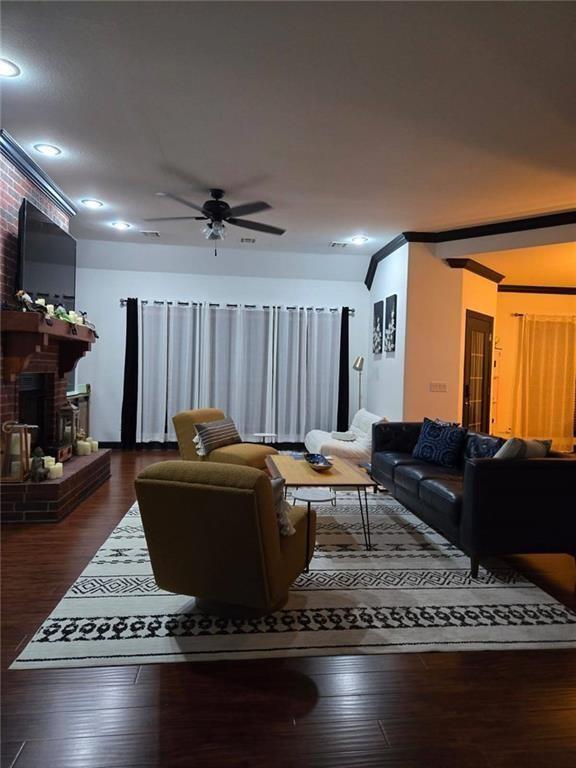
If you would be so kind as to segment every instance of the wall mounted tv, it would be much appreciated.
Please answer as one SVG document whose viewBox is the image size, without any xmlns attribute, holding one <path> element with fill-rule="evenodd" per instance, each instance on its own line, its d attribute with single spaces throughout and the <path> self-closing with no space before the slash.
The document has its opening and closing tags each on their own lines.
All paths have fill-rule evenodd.
<svg viewBox="0 0 576 768">
<path fill-rule="evenodd" d="M 19 268 L 17 280 L 17 290 L 22 288 L 34 298 L 44 297 L 47 303 L 56 304 L 61 303 L 68 309 L 75 309 L 76 257 L 76 241 L 65 231 L 51 220 L 27 200 L 23 200 L 19 215 Z"/>
</svg>

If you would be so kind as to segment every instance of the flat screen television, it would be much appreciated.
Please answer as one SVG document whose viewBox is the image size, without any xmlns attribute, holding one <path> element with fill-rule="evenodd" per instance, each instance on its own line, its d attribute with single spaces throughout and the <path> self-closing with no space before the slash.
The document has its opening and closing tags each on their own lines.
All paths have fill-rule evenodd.
<svg viewBox="0 0 576 768">
<path fill-rule="evenodd" d="M 61 303 L 68 309 L 75 309 L 76 257 L 76 241 L 65 231 L 51 220 L 27 200 L 23 200 L 19 215 L 19 266 L 16 290 L 22 288 L 35 299 L 41 297 L 46 299 L 46 303 L 55 304 Z"/>
</svg>

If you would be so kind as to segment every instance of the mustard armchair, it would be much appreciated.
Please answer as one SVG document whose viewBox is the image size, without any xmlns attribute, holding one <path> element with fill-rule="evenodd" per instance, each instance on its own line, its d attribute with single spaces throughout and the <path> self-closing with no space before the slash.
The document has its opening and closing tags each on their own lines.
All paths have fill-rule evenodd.
<svg viewBox="0 0 576 768">
<path fill-rule="evenodd" d="M 198 455 L 193 441 L 196 436 L 195 424 L 219 420 L 225 418 L 225 414 L 220 409 L 208 408 L 183 411 L 172 417 L 177 437 L 181 459 L 190 461 L 206 460 L 212 462 L 220 462 L 254 467 L 260 469 L 265 469 L 265 460 L 268 455 L 277 454 L 276 450 L 272 447 L 256 443 L 239 443 L 215 449 L 203 458 Z"/>
<path fill-rule="evenodd" d="M 297 533 L 291 536 L 280 536 L 274 507 L 270 478 L 263 472 L 254 468 L 209 462 L 167 461 L 149 466 L 138 475 L 135 486 L 154 576 L 159 587 L 168 591 L 196 597 L 196 606 L 204 612 L 228 616 L 258 616 L 277 610 L 286 602 L 290 585 L 304 571 L 313 555 L 316 529 L 316 511 L 296 506 L 288 513 Z"/>
</svg>

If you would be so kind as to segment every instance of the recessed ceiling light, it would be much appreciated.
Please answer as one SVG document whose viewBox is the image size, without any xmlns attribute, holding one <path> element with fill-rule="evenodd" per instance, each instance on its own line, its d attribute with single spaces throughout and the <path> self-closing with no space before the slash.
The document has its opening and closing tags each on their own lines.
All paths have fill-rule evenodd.
<svg viewBox="0 0 576 768">
<path fill-rule="evenodd" d="M 90 209 L 98 209 L 103 207 L 104 203 L 96 199 L 82 199 L 81 202 L 84 206 Z"/>
<path fill-rule="evenodd" d="M 6 59 L 0 59 L 0 76 L 10 78 L 19 76 L 21 73 L 21 69 L 14 63 Z"/>
<path fill-rule="evenodd" d="M 111 223 L 111 226 L 119 230 L 125 230 L 130 229 L 132 225 L 130 223 L 123 221 L 117 221 Z"/>
<path fill-rule="evenodd" d="M 368 242 L 369 238 L 363 235 L 355 235 L 350 239 L 351 243 L 352 243 L 356 245 L 362 245 Z"/>
<path fill-rule="evenodd" d="M 52 157 L 59 156 L 62 152 L 62 150 L 54 145 L 48 144 L 40 143 L 34 145 L 34 149 L 41 154 Z"/>
</svg>

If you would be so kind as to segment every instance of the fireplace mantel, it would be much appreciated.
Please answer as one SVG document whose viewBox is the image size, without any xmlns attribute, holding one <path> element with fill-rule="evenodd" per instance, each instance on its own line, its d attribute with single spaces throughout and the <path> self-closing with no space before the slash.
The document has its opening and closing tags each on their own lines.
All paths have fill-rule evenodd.
<svg viewBox="0 0 576 768">
<path fill-rule="evenodd" d="M 53 319 L 50 326 L 40 313 L 3 310 L 0 314 L 2 337 L 2 359 L 3 377 L 5 381 L 13 382 L 19 374 L 27 370 L 33 362 L 47 352 L 57 350 L 59 375 L 63 376 L 74 368 L 77 361 L 89 351 L 96 338 L 94 331 L 87 327 L 80 325 L 73 326 L 64 320 Z"/>
</svg>

